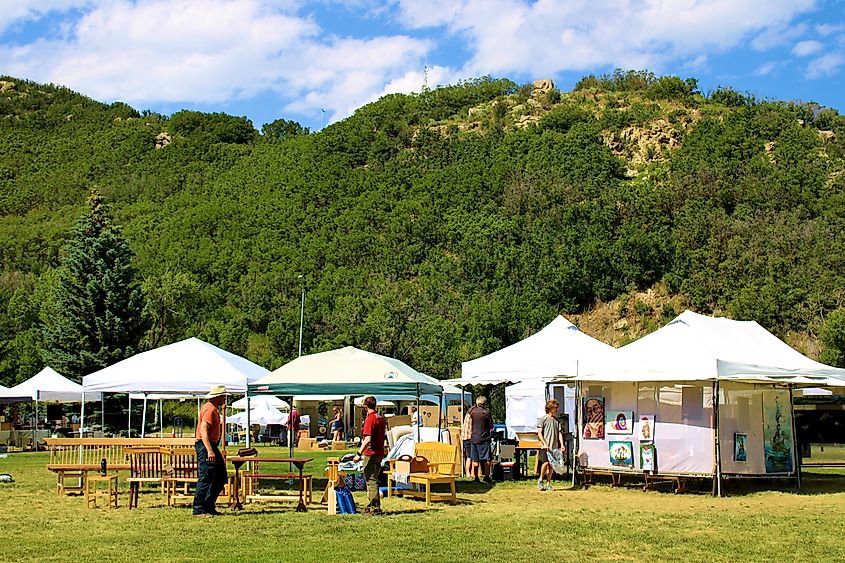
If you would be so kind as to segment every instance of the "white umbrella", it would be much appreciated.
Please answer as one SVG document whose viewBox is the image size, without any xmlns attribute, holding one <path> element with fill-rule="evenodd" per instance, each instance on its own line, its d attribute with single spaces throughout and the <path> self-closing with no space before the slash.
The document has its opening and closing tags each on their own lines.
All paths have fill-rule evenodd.
<svg viewBox="0 0 845 563">
<path fill-rule="evenodd" d="M 260 405 L 266 405 L 266 406 L 282 410 L 289 410 L 290 406 L 287 402 L 275 396 L 268 395 L 249 396 L 250 406 L 252 410 L 256 409 Z M 247 398 L 245 397 L 232 403 L 231 407 L 237 409 L 247 409 Z"/>
</svg>

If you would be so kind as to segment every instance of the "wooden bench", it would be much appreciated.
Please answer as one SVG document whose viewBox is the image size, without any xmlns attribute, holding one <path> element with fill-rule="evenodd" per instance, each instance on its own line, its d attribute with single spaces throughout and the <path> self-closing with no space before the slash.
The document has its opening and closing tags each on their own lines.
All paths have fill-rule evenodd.
<svg viewBox="0 0 845 563">
<path fill-rule="evenodd" d="M 408 474 L 408 483 L 421 486 L 423 490 L 410 489 L 393 492 L 393 482 L 395 482 L 396 460 L 389 460 L 389 468 L 387 478 L 387 487 L 388 497 L 397 494 L 421 498 L 425 498 L 427 507 L 431 505 L 432 500 L 446 500 L 453 504 L 457 503 L 456 494 L 456 468 L 458 464 L 458 448 L 454 445 L 437 442 L 421 442 L 414 445 L 414 457 L 422 457 L 426 459 L 428 467 L 428 472 L 416 472 Z M 450 484 L 450 493 L 431 493 L 431 487 L 436 484 Z"/>
<path fill-rule="evenodd" d="M 89 472 L 100 470 L 102 459 L 106 459 L 107 471 L 112 472 L 129 470 L 129 465 L 124 453 L 124 448 L 135 446 L 193 446 L 194 438 L 45 438 L 50 454 L 50 459 L 47 465 L 47 469 L 57 474 L 57 493 L 62 494 L 73 491 L 82 492 L 85 475 Z M 71 485 L 65 481 L 69 478 L 79 479 L 78 485 Z"/>
<path fill-rule="evenodd" d="M 617 487 L 621 486 L 623 476 L 642 476 L 644 483 L 643 490 L 653 490 L 656 481 L 670 481 L 675 483 L 675 494 L 681 494 L 687 492 L 688 478 L 683 476 L 671 475 L 663 475 L 646 472 L 641 473 L 633 472 L 623 472 L 610 470 L 582 468 L 583 483 L 587 485 L 592 484 L 594 475 L 608 475 L 611 479 L 611 487 Z"/>
</svg>

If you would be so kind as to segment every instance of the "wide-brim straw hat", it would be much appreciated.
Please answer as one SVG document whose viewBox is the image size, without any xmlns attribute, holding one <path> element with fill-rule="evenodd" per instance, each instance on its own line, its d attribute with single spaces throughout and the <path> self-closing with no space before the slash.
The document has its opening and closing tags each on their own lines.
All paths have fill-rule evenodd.
<svg viewBox="0 0 845 563">
<path fill-rule="evenodd" d="M 210 399 L 219 396 L 227 394 L 225 385 L 216 385 L 211 388 L 209 392 L 204 398 Z"/>
</svg>

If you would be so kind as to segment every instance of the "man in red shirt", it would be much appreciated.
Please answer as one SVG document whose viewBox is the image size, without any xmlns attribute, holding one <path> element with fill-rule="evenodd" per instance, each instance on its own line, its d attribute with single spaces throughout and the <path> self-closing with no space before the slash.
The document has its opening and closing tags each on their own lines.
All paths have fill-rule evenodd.
<svg viewBox="0 0 845 563">
<path fill-rule="evenodd" d="M 216 499 L 222 491 L 227 480 L 227 473 L 224 460 L 219 450 L 219 444 L 222 434 L 221 418 L 218 409 L 225 401 L 226 395 L 226 386 L 218 385 L 211 388 L 210 392 L 206 395 L 207 401 L 203 406 L 200 413 L 195 436 L 195 448 L 197 453 L 198 471 L 198 479 L 193 506 L 193 515 L 198 516 L 212 516 L 218 514 L 216 507 Z"/>
<path fill-rule="evenodd" d="M 356 460 L 363 457 L 363 471 L 366 482 L 369 503 L 364 511 L 364 515 L 374 515 L 381 514 L 380 499 L 378 480 L 381 469 L 381 463 L 385 455 L 385 420 L 376 411 L 377 400 L 371 395 L 364 398 L 363 403 L 367 410 L 367 415 L 362 427 L 362 441 L 355 458 Z"/>
</svg>

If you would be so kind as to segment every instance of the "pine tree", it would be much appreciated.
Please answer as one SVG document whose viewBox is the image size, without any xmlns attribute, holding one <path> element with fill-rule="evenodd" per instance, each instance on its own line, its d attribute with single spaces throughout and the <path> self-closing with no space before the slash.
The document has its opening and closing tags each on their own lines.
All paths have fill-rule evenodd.
<svg viewBox="0 0 845 563">
<path fill-rule="evenodd" d="M 131 262 L 133 254 L 119 228 L 112 224 L 107 208 L 97 190 L 92 190 L 89 200 L 89 210 L 74 227 L 74 238 L 65 246 L 53 295 L 42 307 L 41 316 L 44 323 L 45 361 L 60 372 L 79 377 L 117 362 L 139 351 L 139 344 L 147 325 L 142 314 L 144 303 L 143 294 L 136 280 L 136 271 Z"/>
</svg>

